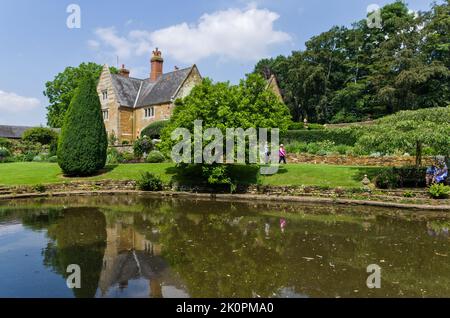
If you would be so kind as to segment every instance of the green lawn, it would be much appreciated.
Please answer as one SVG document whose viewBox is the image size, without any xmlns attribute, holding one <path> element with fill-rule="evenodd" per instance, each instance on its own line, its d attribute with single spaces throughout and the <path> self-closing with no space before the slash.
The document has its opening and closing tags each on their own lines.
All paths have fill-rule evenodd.
<svg viewBox="0 0 450 318">
<path fill-rule="evenodd" d="M 159 164 L 123 164 L 115 166 L 108 166 L 103 173 L 93 177 L 85 178 L 69 178 L 63 177 L 59 166 L 55 163 L 27 163 L 8 163 L 0 164 L 0 185 L 30 185 L 56 183 L 74 180 L 100 180 L 104 179 L 123 180 L 137 179 L 143 171 L 153 172 L 161 177 L 163 181 L 168 182 L 174 174 L 174 165 L 169 163 Z M 325 165 L 299 164 L 293 164 L 280 167 L 278 174 L 271 176 L 265 176 L 261 177 L 261 183 L 265 185 L 310 185 L 336 187 L 360 187 L 363 174 L 375 168 Z"/>
</svg>

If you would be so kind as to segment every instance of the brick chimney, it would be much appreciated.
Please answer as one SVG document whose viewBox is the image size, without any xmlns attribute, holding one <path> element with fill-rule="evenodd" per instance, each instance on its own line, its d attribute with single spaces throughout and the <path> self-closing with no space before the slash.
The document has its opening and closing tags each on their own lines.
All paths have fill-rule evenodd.
<svg viewBox="0 0 450 318">
<path fill-rule="evenodd" d="M 119 75 L 124 76 L 122 77 L 126 77 L 128 78 L 130 74 L 130 71 L 127 69 L 126 69 L 124 64 L 122 64 L 122 68 L 119 71 Z"/>
<path fill-rule="evenodd" d="M 153 53 L 151 60 L 151 66 L 150 81 L 156 81 L 163 73 L 163 63 L 164 61 L 161 55 L 161 51 L 159 51 L 157 47 Z"/>
</svg>

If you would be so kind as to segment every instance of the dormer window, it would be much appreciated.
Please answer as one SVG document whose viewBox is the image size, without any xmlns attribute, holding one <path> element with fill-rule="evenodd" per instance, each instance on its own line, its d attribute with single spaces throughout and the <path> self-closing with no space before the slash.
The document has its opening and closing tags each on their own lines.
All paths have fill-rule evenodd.
<svg viewBox="0 0 450 318">
<path fill-rule="evenodd" d="M 145 114 L 145 118 L 154 118 L 155 116 L 155 112 L 154 107 L 149 107 L 144 109 Z"/>
<path fill-rule="evenodd" d="M 103 100 L 107 100 L 108 98 L 108 91 L 107 90 L 103 90 L 102 93 Z"/>
</svg>

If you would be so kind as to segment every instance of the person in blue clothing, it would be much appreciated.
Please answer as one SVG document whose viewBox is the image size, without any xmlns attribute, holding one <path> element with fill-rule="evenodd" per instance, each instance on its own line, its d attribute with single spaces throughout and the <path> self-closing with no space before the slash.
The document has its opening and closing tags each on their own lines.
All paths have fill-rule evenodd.
<svg viewBox="0 0 450 318">
<path fill-rule="evenodd" d="M 431 185 L 432 184 L 435 177 L 436 172 L 437 168 L 435 164 L 434 163 L 431 167 L 427 168 L 426 173 L 426 185 L 427 187 Z"/>
<path fill-rule="evenodd" d="M 436 170 L 435 175 L 433 182 L 436 183 L 444 183 L 448 176 L 448 168 L 444 160 L 442 160 L 439 164 Z"/>
</svg>

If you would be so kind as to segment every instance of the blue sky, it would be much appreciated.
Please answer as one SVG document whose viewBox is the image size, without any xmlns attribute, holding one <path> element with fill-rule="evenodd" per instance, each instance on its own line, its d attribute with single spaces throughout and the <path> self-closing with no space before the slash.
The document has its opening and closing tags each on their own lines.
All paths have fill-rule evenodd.
<svg viewBox="0 0 450 318">
<path fill-rule="evenodd" d="M 228 80 L 234 83 L 251 71 L 260 58 L 286 54 L 304 47 L 304 42 L 312 36 L 327 30 L 334 25 L 347 25 L 365 17 L 367 8 L 370 4 L 383 5 L 393 1 L 385 0 L 270 0 L 249 1 L 243 0 L 159 0 L 155 1 L 135 0 L 126 1 L 104 0 L 73 0 L 69 1 L 39 0 L 2 0 L 0 6 L 0 39 L 2 46 L 0 53 L 1 72 L 0 79 L 0 124 L 13 125 L 45 125 L 47 100 L 42 94 L 46 83 L 66 67 L 78 65 L 82 62 L 92 61 L 102 64 L 116 65 L 118 55 L 120 64 L 124 63 L 134 77 L 148 77 L 151 50 L 157 45 L 164 54 L 164 71 L 173 70 L 174 66 L 185 67 L 196 63 L 203 76 L 207 76 L 216 81 Z M 77 4 L 81 9 L 81 29 L 69 29 L 65 23 L 69 15 L 66 10 L 70 4 Z M 431 0 L 407 0 L 411 10 L 428 10 Z"/>
</svg>

